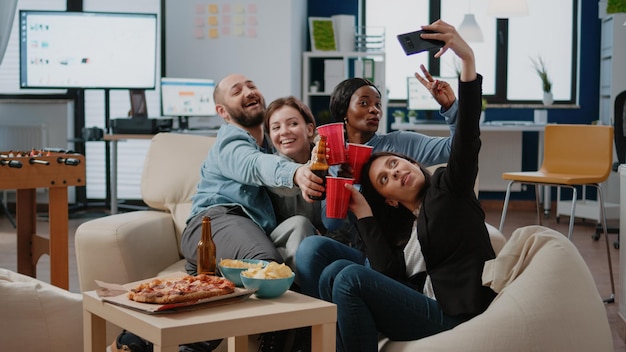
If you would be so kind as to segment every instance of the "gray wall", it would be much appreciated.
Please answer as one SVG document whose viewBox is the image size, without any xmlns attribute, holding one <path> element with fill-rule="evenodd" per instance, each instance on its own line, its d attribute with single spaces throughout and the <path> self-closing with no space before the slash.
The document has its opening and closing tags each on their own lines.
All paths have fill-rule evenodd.
<svg viewBox="0 0 626 352">
<path fill-rule="evenodd" d="M 241 73 L 255 81 L 265 97 L 267 104 L 276 98 L 288 95 L 301 96 L 301 54 L 306 50 L 307 28 L 307 2 L 299 0 L 268 0 L 240 3 L 224 0 L 211 1 L 216 12 L 210 13 L 206 3 L 199 4 L 189 1 L 167 0 L 165 10 L 166 15 L 165 34 L 166 51 L 165 60 L 166 77 L 194 77 L 218 80 L 231 73 Z M 217 30 L 218 36 L 210 37 L 209 30 Z M 216 25 L 210 24 L 208 18 L 218 21 Z M 229 29 L 230 33 L 224 35 L 223 28 Z"/>
</svg>

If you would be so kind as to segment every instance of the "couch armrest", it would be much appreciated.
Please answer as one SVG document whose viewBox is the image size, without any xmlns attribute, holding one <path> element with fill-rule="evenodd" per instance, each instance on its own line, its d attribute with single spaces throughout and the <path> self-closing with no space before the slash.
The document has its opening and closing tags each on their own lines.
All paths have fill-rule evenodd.
<svg viewBox="0 0 626 352">
<path fill-rule="evenodd" d="M 88 221 L 82 224 L 77 228 L 75 236 L 75 244 L 79 279 L 81 291 L 93 290 L 97 288 L 94 280 L 123 284 L 149 278 L 157 275 L 157 273 L 180 259 L 177 240 L 171 213 L 148 210 L 113 215 Z"/>
</svg>

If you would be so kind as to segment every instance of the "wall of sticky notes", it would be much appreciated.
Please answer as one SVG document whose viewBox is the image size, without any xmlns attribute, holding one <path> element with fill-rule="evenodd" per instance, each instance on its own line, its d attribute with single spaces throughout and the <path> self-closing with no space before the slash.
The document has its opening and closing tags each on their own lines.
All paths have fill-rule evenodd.
<svg viewBox="0 0 626 352">
<path fill-rule="evenodd" d="M 231 73 L 241 73 L 254 80 L 265 97 L 268 104 L 275 98 L 288 95 L 301 96 L 301 53 L 306 50 L 307 41 L 307 9 L 305 0 L 200 0 L 192 1 L 166 0 L 164 13 L 165 25 L 165 55 L 164 60 L 165 76 L 173 77 L 206 78 L 217 81 Z"/>
</svg>

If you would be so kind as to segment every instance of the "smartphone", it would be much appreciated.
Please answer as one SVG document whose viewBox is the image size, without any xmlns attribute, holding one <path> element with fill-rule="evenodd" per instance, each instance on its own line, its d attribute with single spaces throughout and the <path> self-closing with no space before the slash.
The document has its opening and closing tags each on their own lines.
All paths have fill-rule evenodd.
<svg viewBox="0 0 626 352">
<path fill-rule="evenodd" d="M 441 48 L 445 43 L 439 40 L 424 39 L 420 37 L 420 34 L 425 33 L 436 33 L 432 31 L 418 30 L 418 31 L 396 35 L 403 49 L 407 55 L 415 54 L 420 52 L 433 50 Z"/>
</svg>

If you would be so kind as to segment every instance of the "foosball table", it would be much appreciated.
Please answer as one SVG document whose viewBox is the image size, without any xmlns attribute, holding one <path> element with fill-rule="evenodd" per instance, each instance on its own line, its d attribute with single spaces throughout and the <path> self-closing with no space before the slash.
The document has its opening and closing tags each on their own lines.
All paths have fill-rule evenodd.
<svg viewBox="0 0 626 352">
<path fill-rule="evenodd" d="M 29 276 L 36 277 L 36 266 L 39 259 L 43 254 L 48 254 L 50 258 L 50 278 L 51 284 L 69 290 L 68 217 L 68 186 L 85 186 L 86 170 L 84 156 L 73 152 L 57 149 L 48 148 L 40 150 L 0 152 L 0 189 L 16 189 L 17 264 L 18 272 Z M 37 234 L 36 188 L 48 188 L 49 192 L 49 238 L 43 237 Z"/>
</svg>

